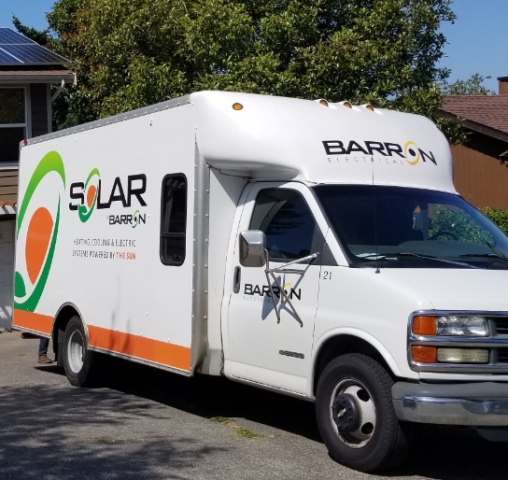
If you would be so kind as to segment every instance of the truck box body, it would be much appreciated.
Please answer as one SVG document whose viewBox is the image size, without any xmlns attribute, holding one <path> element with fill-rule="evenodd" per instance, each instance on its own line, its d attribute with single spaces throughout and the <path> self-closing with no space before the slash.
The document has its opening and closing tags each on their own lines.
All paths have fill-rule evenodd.
<svg viewBox="0 0 508 480">
<path fill-rule="evenodd" d="M 379 398 L 393 397 L 388 413 L 402 422 L 445 423 L 486 427 L 508 425 L 508 337 L 502 327 L 508 320 L 508 302 L 504 291 L 508 275 L 508 240 L 498 229 L 458 195 L 454 188 L 452 156 L 446 139 L 433 123 L 424 117 L 363 106 L 234 93 L 203 92 L 34 139 L 21 147 L 13 326 L 52 338 L 59 360 L 73 384 L 83 384 L 89 351 L 108 353 L 191 376 L 197 372 L 218 375 L 317 402 L 323 437 L 334 458 L 365 472 L 382 467 L 391 453 L 374 462 L 368 448 L 384 448 L 381 438 L 387 426 L 375 416 L 387 411 Z M 346 427 L 341 419 L 339 404 L 362 413 Z M 363 372 L 352 385 L 337 374 L 357 368 Z M 488 397 L 484 413 L 471 413 L 481 395 Z M 336 442 L 353 452 L 334 451 Z M 388 375 L 379 385 L 370 376 Z M 390 383 L 394 390 L 378 394 Z M 366 450 L 364 460 L 354 456 Z"/>
<path fill-rule="evenodd" d="M 50 335 L 57 312 L 68 303 L 74 305 L 87 320 L 90 347 L 120 353 L 187 372 L 191 369 L 193 264 L 188 260 L 180 267 L 168 268 L 160 260 L 161 187 L 164 176 L 172 172 L 186 175 L 188 192 L 194 191 L 195 134 L 190 104 L 176 109 L 163 110 L 153 118 L 144 116 L 48 141 L 24 148 L 21 163 L 20 192 L 28 192 L 21 198 L 18 226 L 18 253 L 16 265 L 16 300 L 13 324 Z M 186 250 L 192 258 L 194 196 L 188 195 Z M 69 195 L 85 195 L 84 215 L 73 207 L 80 204 L 80 199 L 72 199 Z M 47 252 L 46 257 L 33 258 L 23 253 L 36 250 L 41 254 Z M 39 179 L 32 196 L 28 199 L 29 183 Z M 19 296 L 22 283 L 26 294 Z M 33 175 L 38 166 L 38 176 Z"/>
</svg>

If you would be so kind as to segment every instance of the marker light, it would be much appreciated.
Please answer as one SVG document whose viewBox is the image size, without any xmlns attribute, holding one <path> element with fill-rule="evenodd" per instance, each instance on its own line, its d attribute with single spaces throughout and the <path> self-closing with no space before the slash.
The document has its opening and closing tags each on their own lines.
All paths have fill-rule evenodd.
<svg viewBox="0 0 508 480">
<path fill-rule="evenodd" d="M 470 349 L 448 348 L 439 348 L 437 351 L 437 358 L 438 362 L 447 363 L 488 363 L 489 359 L 489 351 L 485 349 Z"/>
<path fill-rule="evenodd" d="M 319 102 L 320 104 L 325 106 L 328 107 L 329 105 L 327 101 L 323 99 L 322 98 Z"/>
<path fill-rule="evenodd" d="M 413 321 L 412 329 L 414 334 L 419 335 L 437 335 L 436 319 L 435 317 L 427 316 L 416 316 Z"/>
<path fill-rule="evenodd" d="M 488 336 L 489 333 L 488 322 L 485 317 L 475 316 L 442 316 L 436 318 L 437 328 L 437 335 L 450 336 Z"/>
<path fill-rule="evenodd" d="M 233 107 L 233 109 L 238 111 L 243 109 L 243 105 L 239 103 L 234 103 L 232 107 Z"/>
<path fill-rule="evenodd" d="M 374 111 L 374 107 L 373 106 L 369 104 L 369 105 L 366 106 L 366 109 L 372 111 Z"/>
<path fill-rule="evenodd" d="M 343 105 L 344 106 L 348 108 L 352 109 L 352 105 L 348 102 L 344 102 Z"/>
<path fill-rule="evenodd" d="M 436 347 L 418 346 L 413 346 L 412 351 L 413 361 L 420 363 L 436 363 Z"/>
</svg>

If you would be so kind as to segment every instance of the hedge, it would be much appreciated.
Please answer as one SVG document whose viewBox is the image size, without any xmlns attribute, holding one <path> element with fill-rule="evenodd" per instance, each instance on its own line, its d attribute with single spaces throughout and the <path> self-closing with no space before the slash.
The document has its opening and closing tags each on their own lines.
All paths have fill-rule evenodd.
<svg viewBox="0 0 508 480">
<path fill-rule="evenodd" d="M 508 210 L 501 209 L 497 208 L 491 208 L 487 207 L 480 210 L 486 215 L 504 231 L 508 236 Z"/>
</svg>

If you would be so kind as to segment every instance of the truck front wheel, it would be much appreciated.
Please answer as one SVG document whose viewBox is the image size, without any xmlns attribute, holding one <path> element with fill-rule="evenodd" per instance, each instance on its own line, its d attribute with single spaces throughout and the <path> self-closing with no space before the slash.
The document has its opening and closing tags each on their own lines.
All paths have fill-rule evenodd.
<svg viewBox="0 0 508 480">
<path fill-rule="evenodd" d="M 343 465 L 365 472 L 377 471 L 394 466 L 402 461 L 410 445 L 411 433 L 411 425 L 399 423 L 394 410 L 391 392 L 393 381 L 389 374 L 378 362 L 363 354 L 345 354 L 331 361 L 324 370 L 319 380 L 317 391 L 316 410 L 320 432 L 332 458 Z"/>
<path fill-rule="evenodd" d="M 68 323 L 65 330 L 63 345 L 63 364 L 66 375 L 71 385 L 80 387 L 90 385 L 92 378 L 92 374 L 94 367 L 94 353 L 88 349 L 85 331 L 82 323 L 79 317 L 75 316 Z"/>
</svg>

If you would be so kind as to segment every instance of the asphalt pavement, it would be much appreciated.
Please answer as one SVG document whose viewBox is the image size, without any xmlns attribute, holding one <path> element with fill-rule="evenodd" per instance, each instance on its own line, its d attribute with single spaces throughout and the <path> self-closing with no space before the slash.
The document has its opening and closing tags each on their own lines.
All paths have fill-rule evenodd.
<svg viewBox="0 0 508 480">
<path fill-rule="evenodd" d="M 36 363 L 38 339 L 22 340 L 19 332 L 2 332 L 0 339 L 0 480 L 59 480 L 78 479 L 103 480 L 230 479 L 235 480 L 296 479 L 366 479 L 505 480 L 508 476 L 505 457 L 508 445 L 489 443 L 469 429 L 430 429 L 419 432 L 405 465 L 381 476 L 358 473 L 335 463 L 330 459 L 317 431 L 313 404 L 230 382 L 222 378 L 200 377 L 189 379 L 140 365 L 111 358 L 102 363 L 105 374 L 104 387 L 89 389 L 71 387 L 62 371 L 53 365 L 41 366 Z"/>
</svg>

